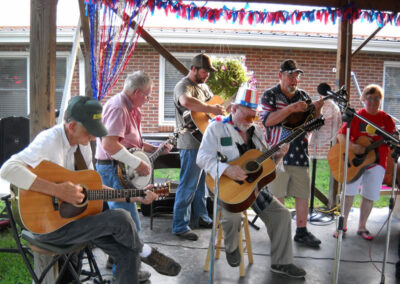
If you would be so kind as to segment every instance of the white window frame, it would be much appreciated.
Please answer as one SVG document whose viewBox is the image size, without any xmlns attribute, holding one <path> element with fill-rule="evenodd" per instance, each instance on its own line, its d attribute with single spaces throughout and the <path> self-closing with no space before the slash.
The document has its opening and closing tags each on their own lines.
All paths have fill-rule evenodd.
<svg viewBox="0 0 400 284">
<path fill-rule="evenodd" d="M 383 72 L 384 70 L 383 77 L 383 86 L 381 87 L 385 88 L 386 82 L 385 83 L 386 77 L 386 67 L 395 67 L 400 69 L 400 62 L 398 61 L 385 61 L 384 64 Z M 384 109 L 385 97 L 384 97 L 381 108 L 382 110 Z M 399 121 L 397 120 L 394 121 L 396 122 L 394 123 L 399 124 Z M 384 88 L 384 93 L 386 93 L 385 90 Z M 399 119 L 400 119 L 400 118 L 396 118 Z"/>
<path fill-rule="evenodd" d="M 165 90 L 165 67 L 166 61 L 164 57 L 160 55 L 159 58 L 159 112 L 159 125 L 162 126 L 175 126 L 175 121 L 173 121 L 165 120 L 164 116 L 165 104 L 164 105 L 165 97 L 164 98 Z M 183 58 L 181 57 L 188 58 L 192 58 L 198 53 L 184 53 L 181 52 L 177 53 L 173 53 L 171 54 L 175 57 Z M 182 77 L 184 76 L 183 74 Z"/>
<path fill-rule="evenodd" d="M 164 112 L 165 104 L 164 106 L 165 82 L 165 67 L 166 61 L 164 57 L 160 55 L 159 58 L 159 117 L 158 122 L 160 126 L 175 126 L 175 121 L 171 121 L 165 120 L 164 116 Z M 192 58 L 200 52 L 192 53 L 194 52 L 178 52 L 171 54 L 175 57 L 184 58 Z M 211 57 L 229 57 L 240 58 L 245 56 L 245 54 L 224 54 L 206 53 Z"/>
<path fill-rule="evenodd" d="M 26 111 L 27 115 L 30 115 L 30 105 L 29 101 L 30 87 L 30 76 L 29 67 L 30 69 L 29 61 L 30 63 L 29 56 L 29 51 L 0 51 L 0 58 L 24 58 L 26 59 L 27 81 L 27 91 L 26 95 L 27 107 Z M 71 52 L 65 51 L 57 51 L 56 54 L 56 58 L 65 58 L 66 60 L 66 68 L 68 68 L 68 63 L 70 59 L 71 55 Z M 82 75 L 83 77 L 83 83 L 84 81 L 84 72 L 79 72 L 79 85 L 80 95 L 84 95 L 84 89 L 81 85 L 82 79 Z M 81 61 L 83 62 L 82 58 L 78 57 L 79 63 L 81 67 Z M 66 72 L 67 74 L 67 69 Z"/>
<path fill-rule="evenodd" d="M 27 107 L 26 112 L 29 116 L 30 112 L 29 95 L 29 84 L 30 80 L 29 73 L 29 52 L 25 51 L 20 51 L 22 52 L 16 51 L 2 51 L 4 52 L 0 52 L 0 58 L 25 58 L 26 60 L 27 80 L 27 90 L 26 95 Z"/>
</svg>

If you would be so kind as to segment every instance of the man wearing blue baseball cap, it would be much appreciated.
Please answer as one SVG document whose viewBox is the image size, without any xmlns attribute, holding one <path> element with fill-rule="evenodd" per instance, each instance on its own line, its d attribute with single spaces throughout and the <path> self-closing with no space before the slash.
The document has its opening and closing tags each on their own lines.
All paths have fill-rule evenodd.
<svg viewBox="0 0 400 284">
<path fill-rule="evenodd" d="M 70 170 L 74 170 L 79 167 L 79 163 L 75 161 L 75 157 L 80 158 L 86 168 L 93 169 L 91 147 L 89 142 L 108 134 L 101 120 L 102 112 L 102 107 L 99 102 L 88 97 L 77 96 L 70 99 L 64 118 L 64 123 L 57 125 L 38 134 L 28 147 L 11 157 L 2 167 L 0 171 L 0 176 L 22 190 L 28 190 L 35 191 L 52 196 L 71 204 L 81 204 L 85 197 L 81 184 L 74 184 L 68 181 L 57 183 L 49 181 L 36 175 L 29 170 L 28 166 L 34 168 L 44 160 L 46 160 Z M 138 272 L 139 254 L 142 250 L 143 244 L 138 235 L 135 224 L 127 210 L 108 210 L 101 213 L 76 220 L 52 232 L 43 234 L 35 234 L 38 240 L 56 245 L 91 243 L 102 249 L 116 260 L 116 283 L 138 283 Z M 42 273 L 42 265 L 46 266 L 52 259 L 52 256 L 35 254 L 35 263 L 40 265 L 35 267 L 37 274 Z M 165 261 L 165 257 L 153 249 L 147 258 L 152 259 L 151 263 L 156 267 L 162 266 Z M 146 191 L 145 197 L 132 198 L 132 201 L 149 204 L 158 196 L 150 191 Z M 55 283 L 56 271 L 52 269 L 52 273 L 48 273 L 44 283 Z M 46 220 L 38 220 L 38 222 L 46 222 Z"/>
<path fill-rule="evenodd" d="M 217 152 L 227 157 L 227 162 L 219 162 L 218 171 L 220 176 L 224 175 L 231 179 L 244 182 L 248 176 L 246 172 L 238 165 L 228 163 L 239 158 L 250 149 L 257 149 L 263 152 L 268 150 L 262 128 L 254 123 L 257 114 L 258 100 L 258 92 L 241 86 L 231 109 L 232 113 L 226 117 L 218 116 L 208 125 L 202 140 L 197 157 L 197 165 L 202 168 L 215 180 L 217 173 Z M 266 185 L 260 192 L 256 200 L 251 206 L 265 224 L 271 241 L 271 271 L 300 279 L 306 275 L 305 271 L 293 264 L 293 255 L 291 237 L 291 214 L 268 190 Z M 241 257 L 238 246 L 239 246 L 238 234 L 241 224 L 241 213 L 233 213 L 221 206 L 221 223 L 224 233 L 224 239 L 227 262 L 234 267 L 240 265 Z M 276 162 L 286 153 L 288 146 L 284 145 L 274 156 Z"/>
</svg>

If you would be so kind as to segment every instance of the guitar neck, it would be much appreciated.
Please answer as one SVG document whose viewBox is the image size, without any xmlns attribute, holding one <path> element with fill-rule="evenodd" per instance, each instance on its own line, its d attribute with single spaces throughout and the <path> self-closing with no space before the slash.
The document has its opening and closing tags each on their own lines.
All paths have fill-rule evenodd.
<svg viewBox="0 0 400 284">
<path fill-rule="evenodd" d="M 123 198 L 132 197 L 141 197 L 145 196 L 145 190 L 141 189 L 125 189 L 121 190 L 87 190 L 87 198 L 89 201 L 94 200 L 110 200 Z"/>
<path fill-rule="evenodd" d="M 261 164 L 263 161 L 269 158 L 275 153 L 279 151 L 281 145 L 289 142 L 295 139 L 305 132 L 307 132 L 305 130 L 300 128 L 301 129 L 298 129 L 288 136 L 282 140 L 276 145 L 267 151 L 257 158 L 256 161 Z"/>
<path fill-rule="evenodd" d="M 378 140 L 366 147 L 365 152 L 366 153 L 367 153 L 372 150 L 378 147 L 384 143 L 384 139 L 379 139 L 381 140 Z"/>
<path fill-rule="evenodd" d="M 165 147 L 164 148 L 165 144 L 164 144 L 163 146 L 158 148 L 155 152 L 150 155 L 149 160 L 152 162 L 150 163 L 154 163 L 154 162 L 161 154 Z"/>
</svg>

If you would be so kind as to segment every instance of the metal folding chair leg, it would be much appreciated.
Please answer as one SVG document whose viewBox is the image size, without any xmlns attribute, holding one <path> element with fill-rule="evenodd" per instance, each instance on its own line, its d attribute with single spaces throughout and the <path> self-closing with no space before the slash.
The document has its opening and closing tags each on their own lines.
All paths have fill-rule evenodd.
<svg viewBox="0 0 400 284">
<path fill-rule="evenodd" d="M 88 276 L 85 281 L 93 277 L 97 277 L 99 283 L 104 283 L 101 275 L 90 247 L 86 244 L 78 244 L 62 246 L 57 246 L 49 243 L 45 243 L 37 240 L 36 236 L 29 231 L 22 229 L 20 233 L 12 212 L 10 200 L 10 195 L 1 198 L 5 201 L 6 207 L 10 221 L 12 233 L 17 245 L 17 252 L 21 255 L 26 266 L 32 278 L 35 283 L 42 283 L 49 271 L 58 264 L 59 260 L 63 260 L 63 264 L 60 269 L 56 282 L 57 284 L 61 279 L 62 275 L 68 271 L 72 276 L 76 284 L 77 283 L 81 283 L 80 274 Z M 51 255 L 52 259 L 43 270 L 39 276 L 35 272 L 31 263 L 32 255 L 31 251 L 41 254 Z M 81 263 L 84 252 L 88 259 L 90 270 L 89 272 L 83 272 Z M 71 262 L 71 257 L 78 252 L 78 272 Z M 29 243 L 29 247 L 24 246 L 21 242 L 21 238 L 25 240 Z"/>
</svg>

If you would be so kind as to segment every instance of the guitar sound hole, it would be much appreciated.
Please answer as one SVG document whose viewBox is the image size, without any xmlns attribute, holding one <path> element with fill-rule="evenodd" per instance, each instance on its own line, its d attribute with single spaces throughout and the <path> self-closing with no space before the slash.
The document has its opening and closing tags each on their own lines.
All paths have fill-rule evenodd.
<svg viewBox="0 0 400 284">
<path fill-rule="evenodd" d="M 246 168 L 247 171 L 251 172 L 255 171 L 259 168 L 259 164 L 258 163 L 254 161 L 251 161 L 247 163 L 245 168 Z"/>
</svg>

